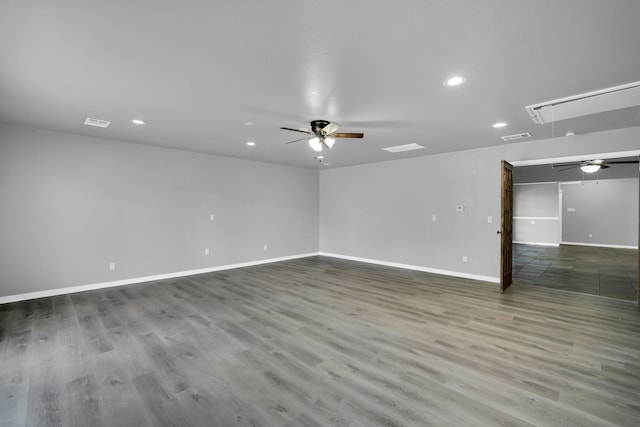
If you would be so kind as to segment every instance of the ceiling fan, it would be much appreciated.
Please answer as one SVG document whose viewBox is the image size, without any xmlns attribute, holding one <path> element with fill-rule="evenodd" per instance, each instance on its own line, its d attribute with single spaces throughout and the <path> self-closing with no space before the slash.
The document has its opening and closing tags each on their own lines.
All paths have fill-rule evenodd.
<svg viewBox="0 0 640 427">
<path fill-rule="evenodd" d="M 312 136 L 309 139 L 309 144 L 312 149 L 318 152 L 322 151 L 323 147 L 329 149 L 334 146 L 336 138 L 363 138 L 364 134 L 362 133 L 352 133 L 336 132 L 341 128 L 338 124 L 324 120 L 315 120 L 310 122 L 311 126 L 311 131 L 282 127 L 280 129 L 303 133 Z M 287 142 L 288 144 L 308 139 L 307 137 L 296 140 Z"/>
<path fill-rule="evenodd" d="M 552 168 L 556 168 L 563 167 L 558 171 L 560 172 L 580 167 L 583 172 L 589 173 L 593 173 L 601 169 L 605 169 L 611 167 L 608 165 L 619 164 L 637 164 L 640 162 L 637 160 L 613 161 L 609 161 L 598 159 L 594 160 L 588 160 L 579 162 L 560 164 L 556 164 L 552 165 Z"/>
</svg>

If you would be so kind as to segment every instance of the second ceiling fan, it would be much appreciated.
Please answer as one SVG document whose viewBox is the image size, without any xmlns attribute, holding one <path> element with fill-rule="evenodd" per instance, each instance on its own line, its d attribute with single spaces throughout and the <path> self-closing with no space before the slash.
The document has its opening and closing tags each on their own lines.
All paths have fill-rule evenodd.
<svg viewBox="0 0 640 427">
<path fill-rule="evenodd" d="M 303 133 L 304 133 L 312 137 L 309 140 L 309 144 L 311 148 L 318 152 L 322 151 L 323 147 L 329 149 L 334 146 L 336 138 L 363 138 L 364 134 L 362 133 L 352 133 L 336 132 L 341 128 L 338 124 L 324 120 L 315 120 L 310 122 L 311 126 L 311 131 L 282 127 L 280 129 Z M 308 139 L 306 137 L 286 143 L 288 144 Z"/>
<path fill-rule="evenodd" d="M 637 160 L 632 160 L 610 161 L 598 159 L 596 160 L 587 160 L 578 162 L 559 164 L 553 164 L 551 168 L 563 168 L 558 170 L 560 172 L 580 167 L 583 172 L 589 173 L 593 173 L 601 169 L 606 169 L 610 167 L 609 165 L 618 164 L 637 164 L 640 162 Z"/>
</svg>

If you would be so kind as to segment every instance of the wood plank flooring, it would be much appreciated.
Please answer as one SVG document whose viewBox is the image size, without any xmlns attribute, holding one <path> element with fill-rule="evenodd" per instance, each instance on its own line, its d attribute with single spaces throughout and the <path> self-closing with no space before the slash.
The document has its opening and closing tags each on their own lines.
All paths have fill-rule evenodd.
<svg viewBox="0 0 640 427">
<path fill-rule="evenodd" d="M 164 281 L 0 305 L 0 426 L 352 426 L 637 426 L 640 418 L 640 310 L 633 303 L 523 285 L 499 295 L 497 285 L 322 257 L 308 258 Z"/>
<path fill-rule="evenodd" d="M 514 284 L 527 284 L 628 300 L 636 301 L 637 297 L 638 265 L 638 249 L 627 249 L 565 245 L 558 247 L 549 247 L 520 244 L 513 244 L 513 260 Z"/>
</svg>

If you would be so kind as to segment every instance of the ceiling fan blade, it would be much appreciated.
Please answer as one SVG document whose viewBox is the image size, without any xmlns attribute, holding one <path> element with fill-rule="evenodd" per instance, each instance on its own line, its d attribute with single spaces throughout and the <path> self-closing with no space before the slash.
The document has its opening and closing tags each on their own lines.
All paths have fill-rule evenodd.
<svg viewBox="0 0 640 427">
<path fill-rule="evenodd" d="M 332 122 L 322 128 L 322 133 L 327 136 L 328 136 L 334 133 L 339 129 L 340 129 L 340 125 Z"/>
<path fill-rule="evenodd" d="M 284 144 L 289 144 L 304 140 L 308 140 L 310 138 L 304 137 L 306 138 L 303 138 L 287 142 Z"/>
<path fill-rule="evenodd" d="M 310 135 L 315 135 L 311 132 L 298 129 L 296 129 L 285 127 L 280 127 L 280 129 L 304 133 Z"/>
<path fill-rule="evenodd" d="M 575 162 L 573 163 L 566 163 L 556 164 L 552 164 L 552 169 L 572 166 L 570 167 L 575 167 L 583 165 L 583 163 L 581 162 Z"/>
<path fill-rule="evenodd" d="M 604 161 L 603 164 L 637 164 L 640 162 L 637 160 L 633 161 Z"/>
<path fill-rule="evenodd" d="M 603 169 L 609 168 L 611 167 L 605 164 L 600 164 L 600 168 Z"/>
<path fill-rule="evenodd" d="M 331 137 L 338 138 L 363 138 L 364 134 L 362 133 L 335 133 L 331 135 Z"/>
<path fill-rule="evenodd" d="M 576 168 L 582 166 L 581 164 L 575 164 L 577 165 L 572 165 L 562 169 L 559 169 L 558 172 L 560 172 Z"/>
</svg>

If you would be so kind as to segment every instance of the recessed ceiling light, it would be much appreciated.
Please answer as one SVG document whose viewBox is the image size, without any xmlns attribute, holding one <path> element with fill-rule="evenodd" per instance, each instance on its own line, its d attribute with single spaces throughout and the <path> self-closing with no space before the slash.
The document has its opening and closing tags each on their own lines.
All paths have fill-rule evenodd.
<svg viewBox="0 0 640 427">
<path fill-rule="evenodd" d="M 252 126 L 253 124 L 253 122 L 249 121 L 247 121 L 243 123 L 245 127 L 246 126 Z"/>
<path fill-rule="evenodd" d="M 251 146 L 255 146 L 256 144 L 256 143 L 252 141 L 248 141 L 247 143 L 246 141 L 246 145 Z"/>
<path fill-rule="evenodd" d="M 146 122 L 140 119 L 131 119 L 130 122 L 137 125 L 142 125 L 146 124 Z"/>
<path fill-rule="evenodd" d="M 494 124 L 491 126 L 494 128 L 501 128 L 507 126 L 507 123 L 505 122 L 498 122 Z"/>
<path fill-rule="evenodd" d="M 467 78 L 460 76 L 454 76 L 444 81 L 444 85 L 447 86 L 457 86 L 465 82 Z"/>
</svg>

